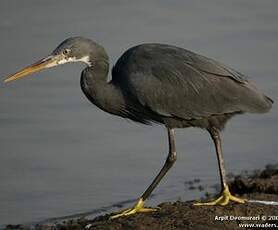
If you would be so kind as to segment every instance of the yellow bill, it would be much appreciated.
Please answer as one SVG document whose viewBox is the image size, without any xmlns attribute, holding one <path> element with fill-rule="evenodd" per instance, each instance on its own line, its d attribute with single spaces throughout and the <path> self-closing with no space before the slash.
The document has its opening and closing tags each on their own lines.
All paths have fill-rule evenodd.
<svg viewBox="0 0 278 230">
<path fill-rule="evenodd" d="M 43 69 L 49 68 L 58 65 L 61 58 L 64 58 L 60 55 L 51 55 L 47 57 L 43 59 L 42 59 L 35 63 L 31 65 L 26 67 L 19 71 L 7 77 L 4 81 L 5 83 L 8 82 L 13 81 L 28 75 L 39 71 Z"/>
</svg>

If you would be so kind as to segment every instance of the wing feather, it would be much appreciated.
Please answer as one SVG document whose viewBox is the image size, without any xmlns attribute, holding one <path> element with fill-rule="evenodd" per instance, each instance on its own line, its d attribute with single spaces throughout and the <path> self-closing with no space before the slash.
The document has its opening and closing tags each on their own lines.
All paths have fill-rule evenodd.
<svg viewBox="0 0 278 230">
<path fill-rule="evenodd" d="M 238 72 L 215 61 L 187 50 L 172 46 L 157 44 L 145 44 L 133 48 L 126 52 L 118 61 L 116 65 L 113 69 L 113 81 L 118 82 L 128 97 L 138 101 L 143 106 L 162 116 L 175 117 L 185 119 L 198 119 L 218 114 L 240 112 L 259 112 L 259 106 L 264 107 L 266 102 L 265 96 L 261 93 Z"/>
</svg>

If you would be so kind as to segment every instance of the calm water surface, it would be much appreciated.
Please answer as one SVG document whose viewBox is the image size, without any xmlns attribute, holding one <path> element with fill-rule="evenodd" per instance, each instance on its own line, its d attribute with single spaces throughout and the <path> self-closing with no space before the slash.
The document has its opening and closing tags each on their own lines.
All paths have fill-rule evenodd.
<svg viewBox="0 0 278 230">
<path fill-rule="evenodd" d="M 167 153 L 167 138 L 164 127 L 158 126 L 151 127 L 139 125 L 105 113 L 89 103 L 79 88 L 79 76 L 84 65 L 72 64 L 39 73 L 20 81 L 9 84 L 0 83 L 0 147 L 0 224 L 15 223 L 23 223 L 96 210 L 138 197 L 149 184 L 163 163 Z M 278 102 L 278 25 L 278 1 L 256 1 L 222 1 L 218 0 L 210 1 L 114 1 L 110 0 L 80 1 L 50 1 L 31 0 L 27 1 L 3 0 L 0 4 L 0 42 L 1 46 L 0 59 L 0 73 L 2 77 L 46 55 L 68 36 L 82 35 L 94 39 L 106 47 L 112 64 L 128 48 L 139 43 L 150 42 L 169 43 L 190 49 L 221 61 L 248 75 L 263 90 Z M 157 189 L 147 204 L 151 205 L 180 198 L 185 200 L 199 198 L 203 193 L 189 189 L 183 182 L 197 178 L 204 184 L 209 186 L 218 182 L 217 164 L 213 146 L 206 132 L 196 129 L 177 130 L 178 161 Z M 278 111 L 276 105 L 270 113 L 262 116 L 258 115 L 238 116 L 229 123 L 223 135 L 225 160 L 227 171 L 236 173 L 263 167 L 267 164 L 277 162 L 277 149 Z"/>
</svg>

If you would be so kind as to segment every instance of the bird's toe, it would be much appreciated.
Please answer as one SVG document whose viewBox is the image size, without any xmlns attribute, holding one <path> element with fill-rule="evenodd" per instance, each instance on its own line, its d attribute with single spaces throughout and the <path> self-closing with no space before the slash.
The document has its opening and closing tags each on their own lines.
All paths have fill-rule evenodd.
<svg viewBox="0 0 278 230">
<path fill-rule="evenodd" d="M 225 183 L 224 188 L 220 196 L 214 200 L 207 202 L 197 202 L 193 204 L 197 206 L 204 205 L 209 205 L 207 206 L 214 205 L 220 205 L 224 206 L 228 204 L 231 200 L 232 201 L 236 203 L 244 203 L 248 200 L 240 198 L 232 195 L 229 190 L 228 186 Z"/>
<path fill-rule="evenodd" d="M 160 208 L 147 208 L 143 207 L 144 203 L 144 201 L 140 198 L 136 203 L 133 208 L 122 210 L 111 215 L 110 218 L 111 219 L 115 219 L 121 217 L 129 216 L 134 214 L 139 213 L 153 212 L 158 210 Z"/>
</svg>

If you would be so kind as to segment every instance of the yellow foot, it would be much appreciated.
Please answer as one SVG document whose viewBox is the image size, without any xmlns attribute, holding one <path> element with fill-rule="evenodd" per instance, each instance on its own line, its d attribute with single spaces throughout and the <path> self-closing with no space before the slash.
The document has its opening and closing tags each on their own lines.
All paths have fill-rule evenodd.
<svg viewBox="0 0 278 230">
<path fill-rule="evenodd" d="M 224 184 L 224 188 L 219 198 L 216 199 L 212 201 L 208 202 L 203 202 L 205 203 L 199 202 L 193 204 L 196 205 L 221 205 L 223 206 L 228 204 L 230 202 L 228 201 L 233 201 L 237 203 L 244 203 L 248 200 L 244 199 L 238 198 L 232 195 L 231 194 L 229 190 L 228 185 Z"/>
<path fill-rule="evenodd" d="M 116 213 L 111 215 L 110 219 L 115 219 L 115 218 L 127 216 L 132 215 L 136 213 L 141 213 L 157 211 L 157 209 L 155 208 L 145 208 L 143 207 L 144 203 L 143 199 L 141 197 L 136 203 L 133 208 L 122 210 Z"/>
</svg>

